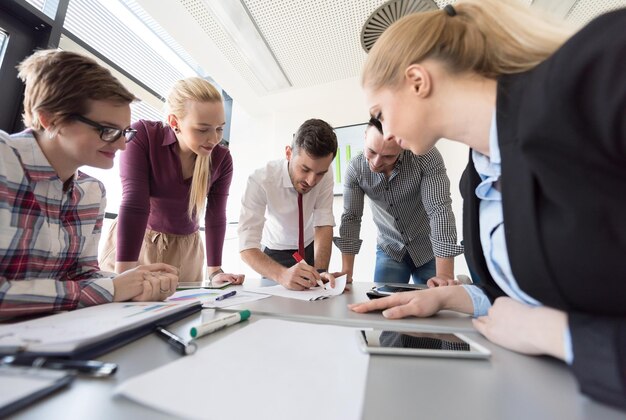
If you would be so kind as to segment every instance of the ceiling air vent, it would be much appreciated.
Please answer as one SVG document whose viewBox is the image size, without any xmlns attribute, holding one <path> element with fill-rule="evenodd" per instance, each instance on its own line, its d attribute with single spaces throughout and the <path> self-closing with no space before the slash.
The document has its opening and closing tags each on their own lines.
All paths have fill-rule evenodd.
<svg viewBox="0 0 626 420">
<path fill-rule="evenodd" d="M 368 53 L 378 38 L 384 31 L 388 27 L 393 23 L 402 17 L 412 13 L 428 11 L 439 9 L 434 1 L 430 0 L 390 0 L 375 10 L 365 23 L 361 32 L 361 46 Z"/>
</svg>

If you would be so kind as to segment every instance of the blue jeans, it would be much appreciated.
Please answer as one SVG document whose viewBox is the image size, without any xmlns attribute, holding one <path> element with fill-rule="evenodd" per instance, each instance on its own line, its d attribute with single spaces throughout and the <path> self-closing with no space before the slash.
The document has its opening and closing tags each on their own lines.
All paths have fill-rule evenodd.
<svg viewBox="0 0 626 420">
<path fill-rule="evenodd" d="M 379 283 L 409 283 L 411 276 L 414 284 L 425 284 L 427 280 L 436 275 L 436 266 L 434 258 L 420 267 L 416 267 L 408 253 L 405 256 L 402 262 L 397 262 L 385 253 L 381 248 L 377 246 L 376 259 L 376 264 L 374 278 L 374 282 Z"/>
</svg>

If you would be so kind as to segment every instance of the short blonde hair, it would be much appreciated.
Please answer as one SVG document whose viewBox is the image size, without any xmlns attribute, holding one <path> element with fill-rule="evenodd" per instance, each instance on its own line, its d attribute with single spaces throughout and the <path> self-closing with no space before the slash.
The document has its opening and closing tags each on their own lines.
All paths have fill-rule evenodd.
<svg viewBox="0 0 626 420">
<path fill-rule="evenodd" d="M 546 59 L 568 39 L 574 31 L 563 22 L 557 21 L 515 0 L 461 0 L 453 6 L 457 15 L 451 16 L 444 10 L 416 13 L 403 17 L 388 28 L 375 43 L 367 59 L 362 75 L 362 86 L 376 90 L 384 86 L 394 87 L 399 84 L 407 67 L 427 59 L 435 59 L 443 62 L 451 73 L 473 72 L 484 77 L 493 79 L 501 75 L 521 72 L 531 69 Z"/>
<path fill-rule="evenodd" d="M 171 89 L 167 99 L 166 110 L 168 114 L 172 114 L 181 119 L 185 117 L 187 110 L 186 106 L 189 101 L 198 102 L 218 102 L 222 103 L 222 96 L 215 86 L 206 80 L 199 77 L 190 77 L 176 82 Z M 191 220 L 197 220 L 204 211 L 210 178 L 211 162 L 210 155 L 206 156 L 197 156 L 195 161 L 190 192 L 188 210 L 188 215 Z"/>
<path fill-rule="evenodd" d="M 72 114 L 82 114 L 86 112 L 88 100 L 105 100 L 125 104 L 129 104 L 137 98 L 129 91 L 105 68 L 92 59 L 74 52 L 55 50 L 39 50 L 21 62 L 18 66 L 18 77 L 25 83 L 23 120 L 25 126 L 37 131 L 44 130 L 38 116 L 38 112 L 43 111 L 49 114 L 53 125 L 58 125 L 68 121 Z"/>
</svg>

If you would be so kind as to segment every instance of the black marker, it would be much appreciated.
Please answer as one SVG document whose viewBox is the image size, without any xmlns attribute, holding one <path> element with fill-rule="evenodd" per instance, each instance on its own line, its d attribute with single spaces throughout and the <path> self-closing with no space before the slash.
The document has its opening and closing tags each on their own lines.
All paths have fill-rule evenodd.
<svg viewBox="0 0 626 420">
<path fill-rule="evenodd" d="M 157 326 L 156 329 L 157 335 L 169 343 L 176 351 L 182 355 L 190 355 L 194 353 L 197 349 L 197 344 L 194 342 L 187 342 L 182 338 L 160 326 Z"/>
<path fill-rule="evenodd" d="M 34 358 L 30 357 L 21 357 L 18 355 L 6 356 L 0 359 L 0 365 L 8 365 L 61 370 L 74 370 L 81 374 L 94 377 L 107 377 L 113 375 L 117 369 L 117 364 L 91 360 L 76 360 L 54 359 L 39 357 Z"/>
</svg>

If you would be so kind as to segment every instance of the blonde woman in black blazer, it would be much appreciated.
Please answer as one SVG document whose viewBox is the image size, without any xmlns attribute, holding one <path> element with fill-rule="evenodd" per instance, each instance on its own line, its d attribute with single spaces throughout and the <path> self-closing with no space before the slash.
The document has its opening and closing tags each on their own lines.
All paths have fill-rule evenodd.
<svg viewBox="0 0 626 420">
<path fill-rule="evenodd" d="M 406 16 L 386 30 L 369 54 L 362 79 L 371 114 L 381 120 L 385 135 L 418 155 L 427 152 L 441 137 L 461 142 L 471 147 L 469 163 L 461 181 L 464 204 L 464 243 L 468 265 L 482 285 L 442 287 L 406 293 L 351 306 L 357 313 L 383 309 L 385 317 L 429 316 L 444 308 L 475 315 L 474 326 L 491 341 L 520 353 L 550 355 L 569 363 L 584 392 L 601 401 L 626 409 L 626 31 L 626 8 L 601 16 L 572 36 L 562 26 L 537 15 L 531 9 L 508 0 L 463 0 L 442 10 Z"/>
</svg>

